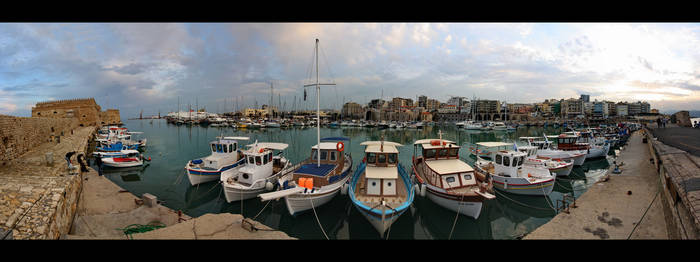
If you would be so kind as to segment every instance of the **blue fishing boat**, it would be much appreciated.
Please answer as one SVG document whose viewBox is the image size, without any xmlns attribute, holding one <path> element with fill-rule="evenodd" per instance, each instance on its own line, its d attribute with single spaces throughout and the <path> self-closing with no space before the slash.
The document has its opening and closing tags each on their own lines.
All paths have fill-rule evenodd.
<svg viewBox="0 0 700 262">
<path fill-rule="evenodd" d="M 355 172 L 350 182 L 348 193 L 353 204 L 360 213 L 369 221 L 382 237 L 389 227 L 406 211 L 413 201 L 414 197 L 413 184 L 408 174 L 398 160 L 398 151 L 396 147 L 402 145 L 394 142 L 381 141 L 367 141 L 360 144 L 366 146 L 365 157 Z"/>
<path fill-rule="evenodd" d="M 202 183 L 219 180 L 222 174 L 227 173 L 234 172 L 245 164 L 245 160 L 242 153 L 238 148 L 238 140 L 249 140 L 249 137 L 218 137 L 218 140 L 210 142 L 211 155 L 203 158 L 190 160 L 186 165 L 185 169 L 188 175 L 191 185 L 196 185 Z"/>
</svg>

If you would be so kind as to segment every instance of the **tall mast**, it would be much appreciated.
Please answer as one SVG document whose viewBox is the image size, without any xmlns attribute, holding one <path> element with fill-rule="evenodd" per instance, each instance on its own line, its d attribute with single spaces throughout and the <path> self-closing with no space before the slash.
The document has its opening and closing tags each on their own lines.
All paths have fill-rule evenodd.
<svg viewBox="0 0 700 262">
<path fill-rule="evenodd" d="M 317 167 L 320 167 L 320 86 L 323 85 L 336 85 L 333 83 L 319 83 L 319 75 L 318 66 L 319 68 L 318 59 L 318 55 L 319 41 L 320 40 L 316 39 L 315 49 L 316 67 L 316 83 L 314 84 L 304 85 L 304 87 L 310 86 L 314 86 L 315 84 L 317 91 L 317 148 L 318 146 L 317 151 L 318 152 L 317 159 Z"/>
</svg>

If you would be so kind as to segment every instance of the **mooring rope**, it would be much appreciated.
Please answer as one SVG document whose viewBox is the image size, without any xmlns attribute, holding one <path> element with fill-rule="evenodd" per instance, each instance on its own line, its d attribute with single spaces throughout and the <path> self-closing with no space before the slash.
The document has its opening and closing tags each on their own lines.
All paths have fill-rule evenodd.
<svg viewBox="0 0 700 262">
<path fill-rule="evenodd" d="M 461 195 L 460 202 L 458 204 L 458 208 L 455 219 L 453 223 L 452 228 L 448 237 L 448 240 L 450 240 L 452 235 L 458 219 L 460 213 L 459 213 L 461 209 L 461 203 L 463 199 L 464 195 Z"/>
<path fill-rule="evenodd" d="M 315 208 L 313 204 L 313 199 L 309 198 L 315 217 L 320 228 L 327 240 L 329 240 L 329 239 L 322 226 L 315 210 Z"/>
<path fill-rule="evenodd" d="M 557 210 L 553 208 L 545 208 L 537 207 L 525 204 L 515 200 L 508 197 L 504 194 L 497 190 L 493 190 L 502 197 L 503 197 L 513 202 L 523 206 L 540 210 L 544 210 L 548 211 L 553 210 Z M 550 205 L 551 207 L 551 204 Z"/>
</svg>

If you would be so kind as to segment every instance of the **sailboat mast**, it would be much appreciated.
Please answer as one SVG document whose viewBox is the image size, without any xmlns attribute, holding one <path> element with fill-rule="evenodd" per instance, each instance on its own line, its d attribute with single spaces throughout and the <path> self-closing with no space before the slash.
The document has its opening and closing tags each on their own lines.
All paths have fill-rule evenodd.
<svg viewBox="0 0 700 262">
<path fill-rule="evenodd" d="M 320 146 L 320 94 L 319 75 L 318 66 L 319 68 L 318 61 L 318 45 L 319 41 L 320 40 L 316 39 L 316 46 L 315 50 L 316 54 L 316 77 L 317 99 L 317 144 L 318 148 L 317 163 L 317 167 L 320 167 Z"/>
</svg>

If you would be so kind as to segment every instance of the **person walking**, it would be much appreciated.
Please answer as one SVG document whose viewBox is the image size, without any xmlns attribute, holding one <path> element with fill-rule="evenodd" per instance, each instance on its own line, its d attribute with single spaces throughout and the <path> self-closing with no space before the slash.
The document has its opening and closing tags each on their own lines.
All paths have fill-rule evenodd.
<svg viewBox="0 0 700 262">
<path fill-rule="evenodd" d="M 98 167 L 98 172 L 99 176 L 102 176 L 102 161 L 100 156 L 97 156 L 95 162 Z"/>
</svg>

